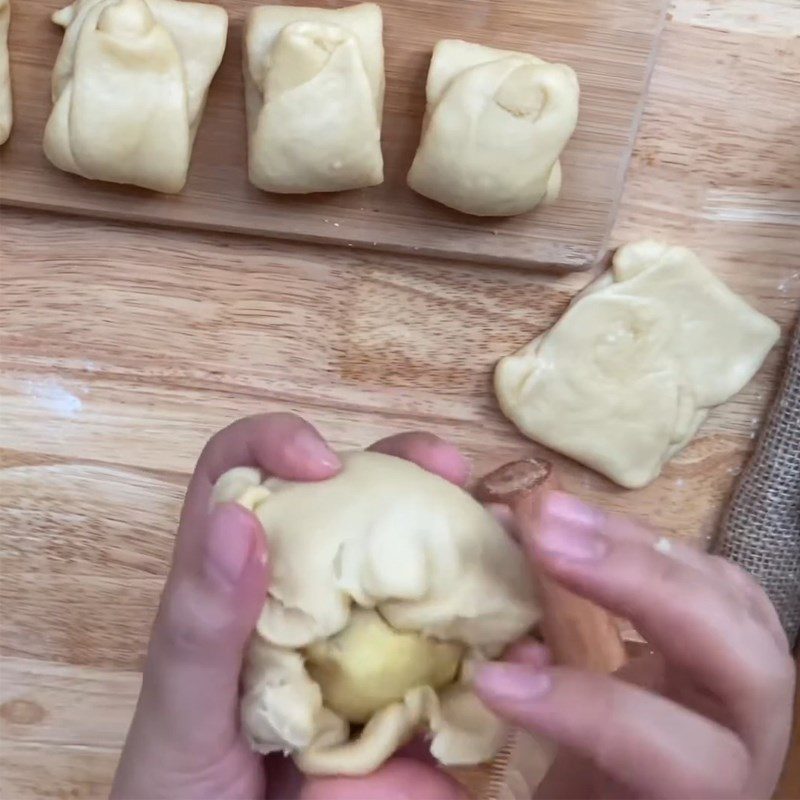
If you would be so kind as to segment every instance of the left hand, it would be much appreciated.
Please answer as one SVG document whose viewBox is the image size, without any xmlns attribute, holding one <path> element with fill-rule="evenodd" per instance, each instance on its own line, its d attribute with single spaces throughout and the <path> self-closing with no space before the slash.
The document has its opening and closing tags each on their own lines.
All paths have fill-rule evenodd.
<svg viewBox="0 0 800 800">
<path fill-rule="evenodd" d="M 201 800 L 221 800 L 301 797 L 306 800 L 398 800 L 409 797 L 459 800 L 465 797 L 458 785 L 426 763 L 397 757 L 373 774 L 361 779 L 333 778 L 304 780 L 288 759 L 263 757 L 250 750 L 239 725 L 239 674 L 247 643 L 263 605 L 268 581 L 268 553 L 260 523 L 252 513 L 233 503 L 210 508 L 211 488 L 222 474 L 234 466 L 257 466 L 265 473 L 286 479 L 314 481 L 333 477 L 341 467 L 338 457 L 311 425 L 291 414 L 267 414 L 240 420 L 214 436 L 202 452 L 187 492 L 176 539 L 173 560 L 151 636 L 140 697 L 112 787 L 111 800 Z M 467 482 L 469 466 L 456 448 L 430 434 L 408 433 L 382 440 L 369 449 L 404 458 L 459 485 Z"/>
</svg>

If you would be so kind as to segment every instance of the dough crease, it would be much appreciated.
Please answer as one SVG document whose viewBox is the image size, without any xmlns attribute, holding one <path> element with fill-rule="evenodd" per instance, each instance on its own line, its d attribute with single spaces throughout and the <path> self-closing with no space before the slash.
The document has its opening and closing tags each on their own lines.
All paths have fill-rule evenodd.
<svg viewBox="0 0 800 800">
<path fill-rule="evenodd" d="M 541 203 L 557 199 L 561 186 L 560 155 L 577 124 L 579 87 L 575 72 L 564 64 L 551 64 L 528 54 L 504 51 L 456 40 L 442 40 L 435 48 L 427 82 L 427 108 L 421 142 L 407 180 L 411 188 L 424 196 L 467 214 L 482 216 L 508 216 L 526 213 Z"/>
<path fill-rule="evenodd" d="M 44 135 L 44 153 L 57 168 L 91 179 L 133 185 L 165 193 L 180 193 L 186 182 L 193 145 L 210 85 L 224 53 L 227 31 L 227 13 L 219 6 L 176 0 L 79 0 L 54 14 L 53 21 L 65 28 L 64 39 L 52 75 L 52 96 L 54 105 Z"/>
<path fill-rule="evenodd" d="M 383 182 L 383 160 L 380 141 L 384 91 L 382 16 L 379 6 L 367 3 L 338 10 L 276 6 L 264 6 L 252 10 L 246 26 L 244 74 L 249 136 L 249 172 L 251 183 L 265 191 L 293 194 L 340 191 L 377 185 Z"/>
</svg>

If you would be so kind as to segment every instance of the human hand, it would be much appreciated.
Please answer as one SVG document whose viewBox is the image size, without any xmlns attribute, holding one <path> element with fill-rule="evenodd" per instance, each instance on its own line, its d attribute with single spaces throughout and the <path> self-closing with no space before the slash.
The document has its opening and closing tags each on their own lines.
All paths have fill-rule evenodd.
<svg viewBox="0 0 800 800">
<path fill-rule="evenodd" d="M 597 510 L 562 492 L 551 492 L 535 497 L 530 527 L 518 533 L 538 568 L 578 594 L 633 622 L 654 649 L 626 664 L 614 677 L 549 664 L 543 647 L 515 647 L 505 663 L 486 665 L 477 676 L 477 693 L 499 715 L 560 745 L 559 756 L 535 795 L 542 798 L 705 798 L 770 798 L 778 780 L 789 741 L 795 671 L 778 617 L 768 598 L 752 578 L 731 563 L 666 538 L 629 519 Z"/>
<path fill-rule="evenodd" d="M 214 436 L 205 447 L 189 484 L 176 539 L 172 566 L 165 586 L 148 651 L 140 697 L 112 787 L 111 800 L 201 800 L 220 800 L 300 797 L 306 800 L 394 800 L 408 797 L 456 800 L 463 796 L 455 783 L 423 762 L 398 757 L 365 779 L 303 779 L 286 759 L 261 756 L 251 751 L 239 727 L 239 675 L 245 649 L 263 604 L 268 583 L 269 559 L 260 522 L 251 512 L 233 503 L 210 508 L 212 486 L 223 473 L 235 466 L 258 466 L 266 473 L 287 479 L 314 481 L 333 477 L 341 467 L 339 459 L 314 428 L 293 414 L 268 414 L 240 420 Z M 382 440 L 369 449 L 405 458 L 459 485 L 467 481 L 469 465 L 454 447 L 429 434 L 409 433 Z"/>
</svg>

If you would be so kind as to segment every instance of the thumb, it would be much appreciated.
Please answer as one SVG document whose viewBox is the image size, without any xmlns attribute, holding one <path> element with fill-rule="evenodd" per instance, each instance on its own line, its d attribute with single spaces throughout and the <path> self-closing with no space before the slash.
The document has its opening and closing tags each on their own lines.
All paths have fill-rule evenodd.
<svg viewBox="0 0 800 800">
<path fill-rule="evenodd" d="M 166 585 L 154 627 L 144 673 L 142 692 L 137 713 L 150 721 L 161 737 L 185 750 L 212 754 L 216 748 L 230 745 L 238 736 L 238 685 L 244 651 L 263 605 L 267 587 L 266 544 L 260 522 L 249 510 L 235 504 L 224 504 L 214 508 L 207 516 L 202 530 L 186 532 L 187 538 L 197 538 L 193 560 L 176 558 Z"/>
</svg>

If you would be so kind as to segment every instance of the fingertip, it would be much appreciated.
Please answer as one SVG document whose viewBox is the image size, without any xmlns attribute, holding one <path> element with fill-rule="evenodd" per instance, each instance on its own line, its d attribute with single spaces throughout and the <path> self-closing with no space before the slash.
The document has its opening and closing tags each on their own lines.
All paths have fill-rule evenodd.
<svg viewBox="0 0 800 800">
<path fill-rule="evenodd" d="M 477 668 L 473 679 L 476 692 L 489 705 L 495 707 L 515 707 L 539 698 L 547 693 L 552 686 L 552 678 L 547 672 L 536 669 L 527 664 L 496 662 L 489 662 Z"/>
<path fill-rule="evenodd" d="M 279 412 L 256 415 L 238 420 L 213 436 L 205 446 L 198 462 L 193 481 L 201 495 L 208 492 L 222 475 L 234 467 L 247 466 L 258 467 L 266 474 L 289 480 L 321 480 L 334 476 L 341 468 L 340 459 L 314 427 L 296 414 Z"/>
<path fill-rule="evenodd" d="M 243 535 L 253 535 L 262 530 L 261 523 L 253 511 L 236 502 L 223 502 L 212 505 L 209 515 L 209 529 L 221 529 L 241 531 Z"/>
<path fill-rule="evenodd" d="M 425 432 L 411 432 L 396 435 L 380 441 L 371 446 L 370 450 L 408 460 L 458 486 L 465 486 L 471 477 L 471 464 L 456 446 L 433 434 Z"/>
<path fill-rule="evenodd" d="M 334 476 L 342 469 L 342 463 L 340 457 L 330 447 L 320 434 L 311 426 L 304 423 L 302 428 L 291 438 L 286 443 L 283 454 L 283 474 L 279 477 L 295 478 L 305 480 L 323 480 Z"/>
<path fill-rule="evenodd" d="M 527 665 L 531 667 L 538 668 L 549 666 L 552 662 L 552 655 L 548 647 L 544 644 L 533 639 L 523 639 L 511 645 L 504 654 L 503 659 L 508 662 Z"/>
<path fill-rule="evenodd" d="M 261 523 L 253 512 L 236 503 L 225 503 L 214 506 L 209 515 L 206 535 L 203 544 L 203 571 L 205 576 L 221 587 L 229 589 L 235 588 L 248 573 L 265 569 L 267 562 L 266 543 Z"/>
<path fill-rule="evenodd" d="M 426 451 L 420 454 L 420 459 L 418 463 L 451 483 L 461 487 L 465 487 L 471 478 L 472 468 L 470 462 L 456 447 L 440 440 L 437 446 L 432 446 Z"/>
<path fill-rule="evenodd" d="M 560 490 L 549 490 L 543 494 L 540 503 L 540 525 L 545 526 L 551 524 L 563 526 L 567 525 L 582 528 L 596 528 L 601 526 L 603 514 L 599 509 L 584 502 L 574 495 Z"/>
<path fill-rule="evenodd" d="M 154 627 L 148 658 L 151 674 L 180 675 L 205 670 L 235 684 L 241 665 L 241 655 L 263 606 L 268 579 L 266 542 L 260 523 L 250 511 L 234 503 L 224 503 L 213 508 L 192 533 L 192 541 L 197 547 L 190 557 L 176 557 L 164 589 Z"/>
<path fill-rule="evenodd" d="M 555 490 L 546 492 L 539 498 L 534 498 L 529 509 L 517 510 L 523 542 L 539 565 L 548 570 L 560 573 L 564 569 L 596 562 L 606 555 L 609 543 L 606 534 L 605 514 L 601 510 L 585 504 L 575 496 Z"/>
</svg>

